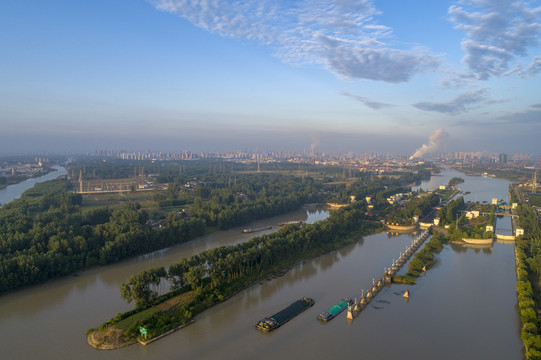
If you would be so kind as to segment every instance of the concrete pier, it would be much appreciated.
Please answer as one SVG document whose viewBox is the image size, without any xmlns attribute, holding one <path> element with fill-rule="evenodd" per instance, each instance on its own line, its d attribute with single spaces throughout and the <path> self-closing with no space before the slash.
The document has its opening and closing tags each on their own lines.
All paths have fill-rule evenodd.
<svg viewBox="0 0 541 360">
<path fill-rule="evenodd" d="M 372 285 L 365 295 L 363 289 L 358 302 L 356 300 L 354 309 L 348 309 L 348 319 L 354 319 L 358 313 L 364 309 L 369 302 L 377 295 L 384 285 L 391 282 L 392 278 L 420 247 L 426 240 L 429 236 L 433 226 L 430 226 L 418 236 L 406 250 L 403 254 L 402 251 L 396 261 L 394 258 L 390 268 L 385 268 L 384 271 L 383 276 L 376 281 L 373 277 Z M 409 298 L 409 290 L 404 294 L 406 299 Z"/>
</svg>

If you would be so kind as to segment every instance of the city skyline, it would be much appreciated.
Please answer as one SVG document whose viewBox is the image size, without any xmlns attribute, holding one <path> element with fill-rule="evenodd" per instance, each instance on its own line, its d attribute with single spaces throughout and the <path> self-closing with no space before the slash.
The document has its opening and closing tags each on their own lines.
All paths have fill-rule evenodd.
<svg viewBox="0 0 541 360">
<path fill-rule="evenodd" d="M 0 14 L 0 40 L 5 51 L 0 60 L 0 121 L 2 125 L 0 152 L 45 151 L 91 151 L 97 148 L 212 151 L 245 149 L 342 152 L 386 151 L 414 154 L 437 130 L 445 135 L 435 151 L 480 151 L 539 155 L 541 101 L 538 96 L 541 65 L 539 38 L 539 2 L 472 1 L 444 2 L 417 1 L 415 6 L 402 2 L 365 1 L 229 2 L 191 2 L 171 0 L 123 1 L 99 1 L 86 3 L 23 1 L 3 4 Z"/>
</svg>

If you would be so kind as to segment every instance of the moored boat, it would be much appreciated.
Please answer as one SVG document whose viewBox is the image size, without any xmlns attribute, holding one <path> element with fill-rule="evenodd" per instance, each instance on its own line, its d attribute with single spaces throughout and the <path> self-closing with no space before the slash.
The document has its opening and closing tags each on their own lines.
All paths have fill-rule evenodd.
<svg viewBox="0 0 541 360">
<path fill-rule="evenodd" d="M 332 319 L 345 310 L 348 306 L 352 306 L 354 302 L 354 300 L 350 298 L 345 298 L 330 308 L 326 311 L 318 315 L 318 319 L 326 322 Z"/>
<path fill-rule="evenodd" d="M 277 328 L 301 313 L 306 310 L 314 304 L 314 300 L 307 297 L 303 297 L 277 313 L 269 317 L 267 317 L 261 320 L 256 324 L 256 328 L 260 330 L 268 332 L 273 330 Z"/>
</svg>

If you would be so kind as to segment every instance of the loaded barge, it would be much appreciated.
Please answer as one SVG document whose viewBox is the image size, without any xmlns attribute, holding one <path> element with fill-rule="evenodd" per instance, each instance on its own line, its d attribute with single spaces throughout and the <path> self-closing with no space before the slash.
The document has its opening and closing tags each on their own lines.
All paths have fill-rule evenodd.
<svg viewBox="0 0 541 360">
<path fill-rule="evenodd" d="M 345 310 L 348 306 L 352 306 L 354 302 L 353 299 L 349 298 L 345 298 L 330 308 L 326 311 L 318 315 L 317 319 L 318 319 L 325 322 L 330 320 L 332 319 Z"/>
<path fill-rule="evenodd" d="M 269 317 L 267 317 L 261 320 L 256 324 L 256 328 L 263 331 L 268 332 L 273 330 L 277 328 L 301 313 L 306 310 L 314 304 L 314 300 L 310 298 L 303 297 L 277 313 Z"/>
</svg>

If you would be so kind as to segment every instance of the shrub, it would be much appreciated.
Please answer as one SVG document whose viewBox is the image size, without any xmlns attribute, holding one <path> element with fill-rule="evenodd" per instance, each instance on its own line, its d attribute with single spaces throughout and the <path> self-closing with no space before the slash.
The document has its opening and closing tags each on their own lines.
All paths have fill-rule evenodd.
<svg viewBox="0 0 541 360">
<path fill-rule="evenodd" d="M 407 275 L 395 275 L 392 280 L 394 283 L 398 283 L 411 285 L 416 283 L 416 281 L 414 277 Z"/>
<path fill-rule="evenodd" d="M 535 311 L 534 308 L 530 307 L 523 307 L 525 308 L 521 308 L 520 313 L 521 320 L 524 324 L 529 322 L 537 324 L 537 316 Z"/>
<path fill-rule="evenodd" d="M 524 323 L 523 327 L 523 331 L 525 331 L 531 334 L 536 334 L 538 333 L 538 329 L 536 324 L 529 322 L 528 323 Z"/>
</svg>

